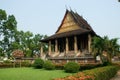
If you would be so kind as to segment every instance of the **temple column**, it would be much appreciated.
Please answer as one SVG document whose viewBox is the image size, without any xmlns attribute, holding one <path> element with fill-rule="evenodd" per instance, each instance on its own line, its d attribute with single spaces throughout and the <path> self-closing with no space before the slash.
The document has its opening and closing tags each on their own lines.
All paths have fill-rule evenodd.
<svg viewBox="0 0 120 80">
<path fill-rule="evenodd" d="M 76 54 L 78 50 L 77 43 L 77 38 L 78 37 L 74 36 L 74 50 Z"/>
<path fill-rule="evenodd" d="M 88 52 L 91 53 L 91 42 L 92 38 L 91 40 L 91 36 L 92 35 L 88 34 Z"/>
<path fill-rule="evenodd" d="M 67 54 L 69 49 L 68 44 L 68 38 L 66 38 L 66 52 Z"/>
<path fill-rule="evenodd" d="M 59 52 L 58 51 L 58 42 L 56 38 L 55 43 L 55 53 Z"/>
<path fill-rule="evenodd" d="M 51 52 L 51 41 L 49 41 L 49 45 L 48 50 L 49 48 L 49 53 L 48 53 L 50 56 Z"/>
</svg>

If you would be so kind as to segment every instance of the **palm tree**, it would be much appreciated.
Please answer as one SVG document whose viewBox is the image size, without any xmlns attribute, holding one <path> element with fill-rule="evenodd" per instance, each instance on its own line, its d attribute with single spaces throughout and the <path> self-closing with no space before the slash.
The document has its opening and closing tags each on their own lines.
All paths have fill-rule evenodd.
<svg viewBox="0 0 120 80">
<path fill-rule="evenodd" d="M 97 37 L 93 37 L 92 48 L 95 58 L 97 55 L 100 55 L 102 62 L 104 62 L 103 56 L 102 52 L 103 54 L 103 51 L 107 52 L 107 61 L 111 63 L 111 60 L 114 55 L 118 55 L 119 52 L 120 54 L 119 47 L 120 49 L 120 45 L 116 42 L 118 42 L 118 38 L 109 39 L 107 36 L 102 37 L 104 38 Z"/>
<path fill-rule="evenodd" d="M 108 46 L 107 52 L 108 54 L 108 59 L 110 63 L 113 56 L 118 54 L 120 52 L 119 49 L 120 45 L 116 42 L 118 42 L 118 38 L 114 38 L 114 39 L 109 40 L 109 42 L 107 46 Z"/>
<path fill-rule="evenodd" d="M 92 48 L 93 54 L 96 59 L 96 56 L 100 55 L 101 61 L 102 59 L 102 55 L 104 42 L 103 42 L 102 38 L 98 37 L 94 36 L 96 37 L 93 37 L 92 46 L 91 44 Z"/>
</svg>

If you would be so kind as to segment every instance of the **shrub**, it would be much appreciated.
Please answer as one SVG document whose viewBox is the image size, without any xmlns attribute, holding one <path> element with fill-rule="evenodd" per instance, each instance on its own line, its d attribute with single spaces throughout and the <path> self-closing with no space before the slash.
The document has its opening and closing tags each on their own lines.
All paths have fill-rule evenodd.
<svg viewBox="0 0 120 80">
<path fill-rule="evenodd" d="M 28 61 L 25 61 L 21 62 L 22 67 L 31 67 L 31 63 Z"/>
<path fill-rule="evenodd" d="M 11 63 L 11 61 L 9 60 L 5 60 L 4 63 Z"/>
<path fill-rule="evenodd" d="M 74 75 L 65 77 L 66 78 L 58 78 L 53 80 L 110 80 L 117 72 L 118 68 L 115 66 L 105 66 L 107 67 L 102 67 L 89 70 L 86 70 L 82 72 L 80 72 Z"/>
<path fill-rule="evenodd" d="M 47 70 L 51 70 L 55 69 L 55 65 L 50 61 L 45 61 L 44 64 L 44 68 Z"/>
<path fill-rule="evenodd" d="M 74 62 L 69 62 L 64 65 L 65 72 L 74 73 L 78 72 L 80 68 L 79 64 Z"/>
<path fill-rule="evenodd" d="M 111 63 L 107 61 L 104 61 L 102 65 L 105 66 L 111 65 Z"/>
<path fill-rule="evenodd" d="M 41 59 L 36 59 L 33 64 L 34 68 L 40 69 L 43 68 L 44 61 Z"/>
<path fill-rule="evenodd" d="M 114 65 L 118 67 L 120 70 L 120 62 L 115 62 L 111 64 Z"/>
<path fill-rule="evenodd" d="M 92 75 L 95 79 L 96 80 L 109 80 L 116 74 L 118 69 L 117 68 L 116 66 L 105 66 L 107 67 L 96 68 L 91 70 L 87 70 L 83 72 L 88 75 Z M 101 78 L 101 76 L 102 76 L 102 77 Z"/>
</svg>

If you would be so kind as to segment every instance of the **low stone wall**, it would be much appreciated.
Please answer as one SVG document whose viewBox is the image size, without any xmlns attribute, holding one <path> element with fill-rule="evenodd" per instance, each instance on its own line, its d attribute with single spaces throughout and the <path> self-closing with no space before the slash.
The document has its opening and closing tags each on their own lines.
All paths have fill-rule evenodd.
<svg viewBox="0 0 120 80">
<path fill-rule="evenodd" d="M 92 57 L 58 57 L 54 58 L 50 57 L 47 59 L 50 60 L 55 63 L 62 63 L 63 64 L 71 61 L 83 64 L 84 63 L 95 63 L 95 59 Z"/>
</svg>

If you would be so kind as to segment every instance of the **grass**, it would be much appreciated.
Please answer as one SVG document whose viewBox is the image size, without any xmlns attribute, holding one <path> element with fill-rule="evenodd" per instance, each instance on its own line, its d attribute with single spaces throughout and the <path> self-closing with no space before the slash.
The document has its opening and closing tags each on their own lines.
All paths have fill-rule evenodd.
<svg viewBox="0 0 120 80">
<path fill-rule="evenodd" d="M 54 78 L 64 77 L 68 75 L 72 75 L 70 73 L 66 73 L 62 70 L 52 70 L 50 71 L 42 69 L 38 69 L 28 68 L 8 68 L 4 69 L 0 69 L 0 80 L 52 80 Z"/>
</svg>

